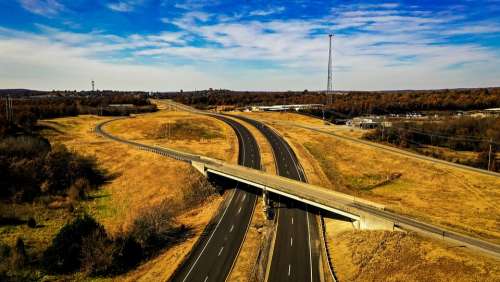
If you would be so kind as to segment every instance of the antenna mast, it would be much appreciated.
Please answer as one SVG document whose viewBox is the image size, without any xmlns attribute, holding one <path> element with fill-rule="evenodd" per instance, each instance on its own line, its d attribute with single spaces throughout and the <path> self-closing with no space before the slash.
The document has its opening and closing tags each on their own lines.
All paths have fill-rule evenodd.
<svg viewBox="0 0 500 282">
<path fill-rule="evenodd" d="M 334 36 L 333 34 L 329 34 L 329 49 L 328 68 L 328 73 L 327 90 L 327 94 L 331 94 L 332 90 L 333 90 L 332 79 L 332 37 Z"/>
</svg>

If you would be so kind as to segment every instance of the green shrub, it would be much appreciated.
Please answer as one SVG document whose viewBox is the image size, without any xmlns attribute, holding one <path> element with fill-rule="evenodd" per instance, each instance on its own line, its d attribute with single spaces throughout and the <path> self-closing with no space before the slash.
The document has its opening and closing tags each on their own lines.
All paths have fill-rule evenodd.
<svg viewBox="0 0 500 282">
<path fill-rule="evenodd" d="M 132 236 L 128 235 L 124 235 L 117 238 L 114 243 L 113 262 L 113 273 L 123 273 L 139 264 L 139 263 L 144 257 L 143 250 L 141 246 Z"/>
<path fill-rule="evenodd" d="M 81 262 L 81 271 L 89 275 L 103 275 L 109 273 L 112 267 L 113 261 L 113 252 L 114 246 L 112 240 L 110 240 L 104 230 L 98 229 L 95 232 L 86 237 L 82 239 Z"/>
<path fill-rule="evenodd" d="M 20 269 L 25 266 L 28 260 L 25 249 L 25 245 L 23 240 L 21 239 L 23 238 L 17 238 L 16 244 L 13 252 L 12 253 L 12 267 L 16 269 Z"/>
<path fill-rule="evenodd" d="M 164 201 L 158 205 L 142 213 L 135 219 L 130 232 L 130 235 L 134 237 L 149 257 L 159 246 L 162 246 L 169 241 L 169 234 L 172 230 L 174 226 L 173 223 L 174 212 L 171 203 L 172 202 Z"/>
<path fill-rule="evenodd" d="M 43 254 L 43 265 L 48 272 L 55 273 L 68 273 L 76 270 L 80 268 L 81 256 L 83 239 L 97 232 L 106 233 L 104 227 L 87 214 L 77 218 L 73 222 L 65 224 L 63 227 L 55 237 L 52 242 L 52 243 Z"/>
<path fill-rule="evenodd" d="M 34 218 L 32 217 L 30 217 L 27 222 L 27 226 L 31 228 L 35 228 L 37 225 L 37 224 Z"/>
</svg>

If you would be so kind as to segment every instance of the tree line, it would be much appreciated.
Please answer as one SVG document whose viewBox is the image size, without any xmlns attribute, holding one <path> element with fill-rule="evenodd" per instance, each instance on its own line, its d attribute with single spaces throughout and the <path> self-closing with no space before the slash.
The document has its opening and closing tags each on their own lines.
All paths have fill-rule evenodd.
<svg viewBox="0 0 500 282">
<path fill-rule="evenodd" d="M 44 96 L 10 95 L 12 102 L 12 120 L 8 120 L 7 109 L 7 96 L 4 92 L 4 96 L 0 98 L 0 137 L 10 132 L 13 132 L 20 128 L 30 131 L 35 125 L 37 120 L 41 119 L 71 116 L 82 114 L 108 115 L 113 116 L 156 111 L 156 105 L 151 104 L 146 94 L 124 94 L 96 95 L 76 97 L 56 96 Z M 112 107 L 111 104 L 129 104 L 133 107 Z"/>
<path fill-rule="evenodd" d="M 172 99 L 178 102 L 195 106 L 201 108 L 208 108 L 219 105 L 230 105 L 241 107 L 252 105 L 297 104 L 326 104 L 326 109 L 348 116 L 355 116 L 369 114 L 403 113 L 415 111 L 448 110 L 468 110 L 481 109 L 500 106 L 500 86 L 490 88 L 453 89 L 431 90 L 372 91 L 352 91 L 336 92 L 330 96 L 323 92 L 304 91 L 298 92 L 250 92 L 223 90 L 209 90 L 189 92 L 154 93 L 154 97 Z"/>
<path fill-rule="evenodd" d="M 434 151 L 420 150 L 429 146 L 445 147 L 457 151 L 472 151 L 478 153 L 476 160 L 454 160 L 457 162 L 485 169 L 489 169 L 495 171 L 500 171 L 500 160 L 496 156 L 497 149 L 500 148 L 500 117 L 492 117 L 478 118 L 466 117 L 458 118 L 454 117 L 438 121 L 428 122 L 394 122 L 391 127 L 379 127 L 363 136 L 367 139 L 382 142 L 387 142 L 405 148 L 412 148 L 435 157 L 442 158 L 453 161 L 453 159 L 449 159 L 444 155 Z"/>
</svg>

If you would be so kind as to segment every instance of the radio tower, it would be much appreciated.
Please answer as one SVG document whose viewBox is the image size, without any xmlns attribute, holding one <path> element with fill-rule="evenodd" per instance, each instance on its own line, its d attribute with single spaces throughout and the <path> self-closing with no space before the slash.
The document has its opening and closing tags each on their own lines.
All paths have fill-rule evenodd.
<svg viewBox="0 0 500 282">
<path fill-rule="evenodd" d="M 92 90 L 93 93 L 95 90 L 95 82 L 93 79 L 91 82 Z"/>
<path fill-rule="evenodd" d="M 332 80 L 332 37 L 334 36 L 333 34 L 329 34 L 329 51 L 328 68 L 328 72 L 327 91 L 327 95 L 331 93 L 333 89 Z"/>
</svg>

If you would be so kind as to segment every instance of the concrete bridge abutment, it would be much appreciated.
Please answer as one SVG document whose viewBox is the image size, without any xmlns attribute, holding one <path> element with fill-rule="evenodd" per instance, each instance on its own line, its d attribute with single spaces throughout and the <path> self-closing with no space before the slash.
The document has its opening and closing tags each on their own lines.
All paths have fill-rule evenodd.
<svg viewBox="0 0 500 282">
<path fill-rule="evenodd" d="M 365 213 L 361 213 L 360 215 L 360 219 L 353 222 L 354 225 L 356 229 L 363 230 L 383 230 L 394 231 L 395 229 L 395 225 L 393 221 L 392 221 L 375 216 Z"/>
</svg>

